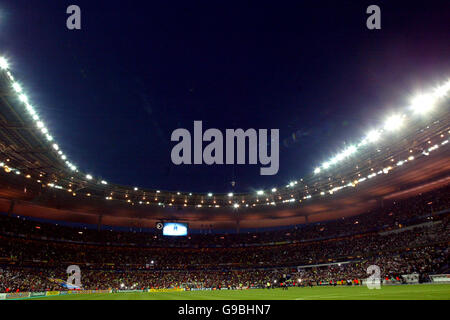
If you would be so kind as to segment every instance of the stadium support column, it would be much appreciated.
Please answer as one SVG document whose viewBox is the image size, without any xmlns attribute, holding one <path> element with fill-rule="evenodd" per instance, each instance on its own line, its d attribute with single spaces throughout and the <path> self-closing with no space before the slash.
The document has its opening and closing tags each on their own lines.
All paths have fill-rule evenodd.
<svg viewBox="0 0 450 320">
<path fill-rule="evenodd" d="M 309 216 L 307 215 L 305 215 L 305 223 L 308 224 L 309 224 Z"/>
<path fill-rule="evenodd" d="M 240 222 L 239 213 L 236 213 L 236 231 L 238 235 L 240 232 Z"/>
<path fill-rule="evenodd" d="M 9 218 L 13 213 L 16 202 L 16 200 L 11 200 L 10 206 L 7 213 L 8 213 Z"/>
<path fill-rule="evenodd" d="M 104 215 L 100 214 L 98 218 L 98 223 L 97 230 L 100 231 L 102 224 L 102 216 Z"/>
</svg>

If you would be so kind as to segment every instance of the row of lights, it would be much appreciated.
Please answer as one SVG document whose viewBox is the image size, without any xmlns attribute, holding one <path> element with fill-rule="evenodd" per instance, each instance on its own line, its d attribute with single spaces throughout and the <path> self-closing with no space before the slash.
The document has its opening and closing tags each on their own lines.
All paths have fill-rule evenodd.
<svg viewBox="0 0 450 320">
<path fill-rule="evenodd" d="M 47 128 L 44 123 L 40 118 L 34 107 L 30 104 L 29 100 L 22 87 L 14 78 L 9 70 L 9 66 L 8 62 L 4 57 L 0 57 L 0 69 L 5 70 L 8 77 L 11 82 L 12 89 L 16 92 L 18 99 L 24 104 L 27 111 L 30 117 L 34 120 L 35 124 L 40 131 L 44 136 L 53 149 L 60 157 L 65 163 L 72 171 L 78 172 L 77 167 L 69 161 L 68 162 L 67 157 L 60 148 L 58 144 L 54 142 L 54 139 Z"/>
<path fill-rule="evenodd" d="M 398 130 L 404 122 L 406 115 L 392 115 L 387 119 L 383 128 L 375 130 L 371 130 L 361 142 L 355 145 L 350 146 L 340 153 L 314 170 L 315 175 L 323 171 L 355 154 L 359 149 L 370 143 L 377 142 L 385 132 L 390 132 Z M 44 124 L 40 119 L 37 113 L 28 101 L 27 97 L 23 92 L 21 85 L 15 81 L 9 70 L 9 66 L 8 62 L 4 57 L 0 57 L 0 69 L 5 70 L 9 78 L 12 82 L 12 87 L 17 94 L 20 100 L 24 103 L 26 108 L 40 130 L 44 134 L 48 141 L 52 143 L 53 148 L 72 171 L 78 172 L 77 167 L 67 160 L 66 156 L 55 142 L 53 144 L 53 138 Z M 449 93 L 450 89 L 450 79 L 446 83 L 438 87 L 430 93 L 422 94 L 413 98 L 409 107 L 414 114 L 424 114 L 432 110 L 439 101 Z M 297 180 L 288 184 L 286 187 L 290 188 L 297 185 Z M 256 192 L 257 197 L 265 194 L 265 190 L 260 190 Z M 84 177 L 88 180 L 93 180 L 94 178 L 90 173 Z M 105 180 L 101 180 L 100 183 L 104 185 L 108 184 Z M 228 193 L 228 197 L 232 198 L 235 195 L 232 193 Z M 272 188 L 271 191 L 273 193 L 277 192 L 277 188 Z M 208 193 L 207 197 L 213 197 L 213 193 Z M 239 204 L 234 203 L 233 207 L 238 208 Z M 138 187 L 134 187 L 134 191 L 138 191 Z M 107 197 L 109 201 L 113 197 Z M 291 202 L 291 198 L 287 201 Z"/>
<path fill-rule="evenodd" d="M 371 173 L 366 176 L 361 177 L 361 174 L 358 174 L 358 178 L 344 185 L 332 188 L 327 191 L 321 191 L 319 196 L 324 196 L 327 192 L 331 195 L 338 191 L 348 187 L 355 187 L 359 184 L 365 181 L 381 175 L 390 173 L 394 169 L 414 160 L 420 156 L 428 156 L 434 151 L 445 145 L 447 145 L 449 141 L 444 134 L 441 134 L 442 141 L 424 149 L 421 153 L 415 156 L 411 154 L 406 159 L 398 161 L 394 164 L 387 166 L 376 171 L 372 167 Z M 0 167 L 4 167 L 5 173 L 13 172 L 20 175 L 20 171 L 0 161 Z M 266 202 L 262 201 L 260 204 L 258 198 L 256 203 L 254 203 L 250 206 L 254 207 L 257 205 L 277 205 L 277 202 L 266 198 Z M 297 201 L 291 193 L 291 198 L 282 200 L 281 196 L 278 197 L 281 203 L 294 203 Z M 204 206 L 209 207 L 219 208 L 222 206 L 215 204 L 214 205 L 208 204 L 204 205 L 203 199 L 200 204 L 194 206 L 200 208 Z M 48 183 L 46 186 L 57 189 L 64 189 L 63 187 L 54 183 Z M 300 202 L 312 198 L 312 194 L 308 194 L 298 201 Z M 173 203 L 168 203 L 158 202 L 158 206 L 173 206 Z M 78 195 L 71 189 L 72 185 L 70 184 L 67 190 L 69 192 L 74 196 Z M 233 203 L 229 201 L 233 208 L 238 209 L 241 205 L 238 203 Z M 138 204 L 145 204 L 149 205 L 151 201 L 139 201 Z M 110 196 L 106 197 L 107 200 L 113 200 L 112 192 Z M 127 199 L 126 202 L 134 205 L 135 203 L 130 200 L 132 199 Z M 249 204 L 246 204 L 244 199 L 242 202 L 245 207 L 249 207 Z M 32 178 L 28 173 L 25 178 Z M 184 206 L 187 207 L 187 200 L 185 200 Z M 426 144 L 431 145 L 431 139 Z M 87 193 L 86 196 L 90 197 L 91 193 Z M 40 179 L 36 182 L 43 183 Z M 9 163 L 9 158 L 5 160 Z M 390 160 L 394 163 L 394 158 Z M 154 198 L 156 202 L 159 198 Z M 450 130 L 446 133 L 450 134 Z M 408 153 L 412 153 L 411 149 Z M 43 177 L 41 173 L 39 177 Z M 124 197 L 128 198 L 128 194 Z M 175 202 L 172 197 L 172 202 Z M 121 200 L 116 198 L 115 200 Z"/>
<path fill-rule="evenodd" d="M 394 114 L 387 118 L 383 127 L 384 128 L 371 130 L 367 134 L 358 144 L 350 146 L 343 151 L 339 153 L 328 161 L 323 163 L 322 165 L 315 168 L 314 174 L 318 174 L 336 164 L 348 158 L 356 153 L 361 148 L 371 143 L 375 143 L 381 138 L 383 134 L 396 131 L 400 129 L 404 123 L 407 117 L 406 114 Z M 413 98 L 408 109 L 414 114 L 418 114 L 423 115 L 431 111 L 439 102 L 443 98 L 450 92 L 450 79 L 447 82 L 433 90 L 431 93 L 421 94 Z"/>
</svg>

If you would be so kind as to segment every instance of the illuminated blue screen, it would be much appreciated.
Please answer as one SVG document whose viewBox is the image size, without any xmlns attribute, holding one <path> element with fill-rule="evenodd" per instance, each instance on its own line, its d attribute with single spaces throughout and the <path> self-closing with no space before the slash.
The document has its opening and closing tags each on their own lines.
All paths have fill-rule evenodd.
<svg viewBox="0 0 450 320">
<path fill-rule="evenodd" d="M 166 236 L 186 236 L 187 234 L 188 228 L 187 224 L 183 223 L 164 223 L 163 231 L 163 235 Z"/>
</svg>

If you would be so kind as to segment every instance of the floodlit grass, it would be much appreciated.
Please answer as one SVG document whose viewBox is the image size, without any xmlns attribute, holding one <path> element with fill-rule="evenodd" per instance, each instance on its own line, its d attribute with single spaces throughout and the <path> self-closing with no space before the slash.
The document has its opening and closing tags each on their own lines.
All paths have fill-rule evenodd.
<svg viewBox="0 0 450 320">
<path fill-rule="evenodd" d="M 32 300 L 450 300 L 450 284 L 444 284 L 440 285 L 417 285 L 385 286 L 378 290 L 375 289 L 371 290 L 364 286 L 360 287 L 324 287 L 302 288 L 290 288 L 286 291 L 278 288 L 269 290 L 265 289 L 240 290 L 204 291 L 159 293 L 122 293 L 100 294 L 78 294 L 58 296 L 53 296 L 41 298 L 35 298 Z"/>
</svg>

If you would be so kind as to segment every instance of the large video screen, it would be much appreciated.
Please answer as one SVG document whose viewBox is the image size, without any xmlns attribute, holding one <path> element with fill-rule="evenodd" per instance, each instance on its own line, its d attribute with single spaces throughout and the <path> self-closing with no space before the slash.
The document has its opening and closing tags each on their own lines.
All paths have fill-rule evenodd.
<svg viewBox="0 0 450 320">
<path fill-rule="evenodd" d="M 163 230 L 163 235 L 166 236 L 187 236 L 188 230 L 188 225 L 185 223 L 164 223 Z"/>
</svg>

